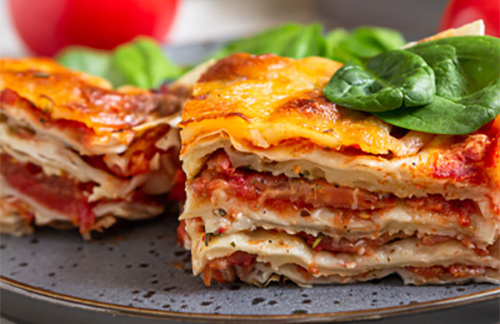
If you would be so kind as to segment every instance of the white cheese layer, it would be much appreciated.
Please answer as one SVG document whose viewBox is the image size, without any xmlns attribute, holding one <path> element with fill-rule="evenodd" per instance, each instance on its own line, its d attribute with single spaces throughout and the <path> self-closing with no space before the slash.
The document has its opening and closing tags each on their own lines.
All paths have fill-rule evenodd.
<svg viewBox="0 0 500 324">
<path fill-rule="evenodd" d="M 381 157 L 369 155 L 350 156 L 338 152 L 315 149 L 310 151 L 280 146 L 263 149 L 244 145 L 223 134 L 207 134 L 199 137 L 196 143 L 191 144 L 190 149 L 184 151 L 181 156 L 183 167 L 188 179 L 192 179 L 203 167 L 209 155 L 219 149 L 224 149 L 229 156 L 233 167 L 247 166 L 253 170 L 261 172 L 271 172 L 274 176 L 283 174 L 289 177 L 298 177 L 296 170 L 300 168 L 302 175 L 307 174 L 309 179 L 324 179 L 329 182 L 347 187 L 364 189 L 375 192 L 391 193 L 401 198 L 412 197 L 424 197 L 430 194 L 440 194 L 446 199 L 471 199 L 477 202 L 483 213 L 484 217 L 492 217 L 493 205 L 500 206 L 500 188 L 493 191 L 485 184 L 471 186 L 466 183 L 457 182 L 431 177 L 428 170 L 428 165 L 431 153 L 440 143 L 431 143 L 416 155 L 402 158 L 386 159 Z"/>
<path fill-rule="evenodd" d="M 239 266 L 235 266 L 235 271 L 229 269 L 222 273 L 229 282 L 235 280 L 236 276 L 241 280 L 261 287 L 266 286 L 273 281 L 283 281 L 284 278 L 292 281 L 298 285 L 304 287 L 309 287 L 320 284 L 345 284 L 359 282 L 363 282 L 375 279 L 379 279 L 394 273 L 401 277 L 405 285 L 438 284 L 447 284 L 445 283 L 460 284 L 470 282 L 477 282 L 479 283 L 486 282 L 494 284 L 500 284 L 500 282 L 497 271 L 492 269 L 487 269 L 485 274 L 479 275 L 475 277 L 455 277 L 451 275 L 444 276 L 443 278 L 421 276 L 414 273 L 403 268 L 376 270 L 360 275 L 345 277 L 337 275 L 314 277 L 304 277 L 295 265 L 286 265 L 279 267 L 279 270 L 275 272 L 272 268 L 265 264 L 257 263 L 254 270 L 250 272 L 244 271 Z"/>
<path fill-rule="evenodd" d="M 477 247 L 485 247 L 494 243 L 499 235 L 499 224 L 493 219 L 485 219 L 479 214 L 469 215 L 471 222 L 471 226 L 461 226 L 455 221 L 446 221 L 446 217 L 437 213 L 410 207 L 401 202 L 392 207 L 373 211 L 366 219 L 360 218 L 352 219 L 347 223 L 343 222 L 338 210 L 326 208 L 318 208 L 310 210 L 310 216 L 306 217 L 301 216 L 301 210 L 289 210 L 281 212 L 268 208 L 253 209 L 246 202 L 215 192 L 210 201 L 198 198 L 188 189 L 188 198 L 180 219 L 202 217 L 206 232 L 218 233 L 220 229 L 224 229 L 224 233 L 233 233 L 243 231 L 252 231 L 259 228 L 283 230 L 292 235 L 301 232 L 317 236 L 321 233 L 332 238 L 337 241 L 344 237 L 353 240 L 365 238 L 375 239 L 386 233 L 390 235 L 403 232 L 408 235 L 418 234 L 418 236 L 429 235 L 446 235 L 459 239 L 468 238 L 477 244 Z M 217 212 L 221 207 L 228 214 L 222 218 Z M 364 211 L 357 212 L 362 216 Z"/>
<path fill-rule="evenodd" d="M 6 152 L 20 162 L 29 162 L 41 167 L 46 174 L 59 176 L 64 173 L 81 182 L 93 182 L 97 184 L 89 198 L 90 201 L 96 201 L 103 198 L 115 199 L 125 197 L 130 194 L 138 187 L 143 187 L 146 194 L 168 193 L 172 185 L 171 180 L 175 172 L 174 162 L 166 158 L 160 158 L 159 153 L 157 160 L 153 159 L 152 163 L 156 162 L 152 169 L 157 170 L 147 174 L 142 174 L 126 179 L 120 178 L 108 172 L 91 166 L 84 161 L 79 154 L 69 148 L 62 142 L 51 137 L 37 136 L 30 138 L 24 138 L 17 136 L 9 130 L 9 126 L 5 123 L 0 123 L 0 136 L 2 140 L 0 144 L 0 152 Z M 178 130 L 172 128 L 158 143 L 162 149 L 179 146 Z M 118 165 L 127 165 L 129 160 L 121 161 L 120 156 L 112 155 L 111 159 Z"/>
<path fill-rule="evenodd" d="M 200 222 L 189 220 L 186 227 L 192 241 L 192 258 L 194 275 L 201 273 L 209 260 L 225 257 L 235 252 L 240 251 L 256 255 L 258 262 L 265 263 L 276 273 L 280 275 L 280 270 L 283 266 L 292 265 L 300 266 L 305 269 L 316 268 L 317 272 L 311 273 L 311 277 L 324 277 L 333 276 L 348 277 L 362 274 L 372 271 L 392 270 L 409 266 L 417 267 L 448 266 L 457 264 L 474 265 L 491 268 L 497 270 L 495 280 L 499 280 L 500 258 L 498 247 L 494 247 L 487 256 L 480 256 L 456 241 L 449 241 L 430 246 L 421 245 L 417 239 L 411 238 L 393 242 L 382 246 L 376 249 L 373 255 L 361 255 L 345 253 L 317 252 L 300 239 L 285 233 L 275 233 L 263 230 L 259 230 L 252 232 L 241 232 L 210 237 L 209 241 L 205 241 L 205 234 L 199 230 Z"/>
</svg>

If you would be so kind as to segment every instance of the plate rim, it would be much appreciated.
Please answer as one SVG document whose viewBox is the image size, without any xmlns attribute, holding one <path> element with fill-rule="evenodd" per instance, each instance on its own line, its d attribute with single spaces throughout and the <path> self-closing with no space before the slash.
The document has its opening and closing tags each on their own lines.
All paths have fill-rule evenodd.
<svg viewBox="0 0 500 324">
<path fill-rule="evenodd" d="M 115 315 L 130 316 L 140 318 L 159 319 L 177 321 L 200 321 L 212 323 L 231 322 L 254 323 L 264 321 L 274 323 L 292 323 L 331 322 L 379 319 L 415 313 L 439 310 L 492 300 L 496 298 L 500 299 L 500 287 L 490 289 L 478 292 L 442 299 L 405 305 L 379 308 L 367 310 L 360 310 L 336 312 L 329 312 L 314 314 L 254 315 L 209 314 L 201 313 L 179 312 L 122 305 L 103 302 L 68 295 L 55 292 L 42 288 L 32 286 L 9 278 L 0 274 L 0 288 L 16 294 L 61 306 L 103 313 L 111 313 Z"/>
</svg>

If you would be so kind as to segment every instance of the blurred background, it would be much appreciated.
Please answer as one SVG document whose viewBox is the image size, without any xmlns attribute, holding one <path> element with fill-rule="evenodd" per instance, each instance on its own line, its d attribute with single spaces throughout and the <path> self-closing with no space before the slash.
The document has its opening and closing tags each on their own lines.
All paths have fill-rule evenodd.
<svg viewBox="0 0 500 324">
<path fill-rule="evenodd" d="M 371 25 L 388 27 L 400 30 L 409 41 L 433 34 L 438 30 L 439 22 L 445 7 L 447 0 L 254 0 L 250 1 L 240 0 L 143 0 L 141 4 L 153 6 L 157 3 L 161 3 L 167 12 L 163 13 L 163 25 L 154 31 L 165 44 L 188 47 L 193 44 L 218 42 L 249 34 L 288 21 L 307 23 L 318 21 L 324 23 L 327 29 L 338 27 L 352 28 L 362 25 Z M 44 33 L 53 39 L 55 33 L 76 28 L 90 33 L 94 29 L 101 28 L 103 37 L 111 38 L 105 34 L 106 24 L 128 20 L 126 10 L 134 0 L 70 0 L 69 2 L 82 3 L 73 9 L 73 14 L 81 14 L 90 10 L 95 14 L 96 7 L 95 3 L 100 3 L 99 8 L 105 7 L 117 13 L 115 17 L 102 19 L 97 18 L 90 20 L 74 20 L 66 7 L 64 13 L 73 24 L 64 28 L 59 24 L 53 24 L 54 16 L 63 11 L 62 4 L 65 0 L 0 0 L 0 56 L 19 56 L 32 54 L 20 37 L 19 29 L 46 47 L 48 41 L 43 40 Z M 139 21 L 133 24 L 138 28 L 147 23 Z M 118 39 L 127 35 L 115 35 Z M 152 8 L 154 12 L 158 13 L 158 9 Z"/>
</svg>

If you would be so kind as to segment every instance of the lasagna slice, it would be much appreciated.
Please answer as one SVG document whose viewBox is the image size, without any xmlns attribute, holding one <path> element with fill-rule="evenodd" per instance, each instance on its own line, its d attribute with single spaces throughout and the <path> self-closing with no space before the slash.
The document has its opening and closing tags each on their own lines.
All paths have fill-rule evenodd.
<svg viewBox="0 0 500 324">
<path fill-rule="evenodd" d="M 223 283 L 238 279 L 257 285 L 265 285 L 273 280 L 289 279 L 300 285 L 367 281 L 396 273 L 408 284 L 478 282 L 500 283 L 499 227 L 500 223 L 500 116 L 476 133 L 463 136 L 444 136 L 405 130 L 388 124 L 364 112 L 344 108 L 326 100 L 321 90 L 341 64 L 323 58 L 311 57 L 297 60 L 270 55 L 235 54 L 216 63 L 201 76 L 184 108 L 181 129 L 183 168 L 187 177 L 187 199 L 178 233 L 185 246 L 191 249 L 194 275 L 202 274 L 207 286 L 214 280 Z"/>
<path fill-rule="evenodd" d="M 85 237 L 89 237 L 91 231 L 109 227 L 119 218 L 138 220 L 161 214 L 163 210 L 163 196 L 172 188 L 172 179 L 179 166 L 178 155 L 180 144 L 178 130 L 171 125 L 180 110 L 182 101 L 181 90 L 174 87 L 166 91 L 156 93 L 130 87 L 114 91 L 108 81 L 82 73 L 69 70 L 48 59 L 32 59 L 1 59 L 0 64 L 0 227 L 2 232 L 21 234 L 32 231 L 32 225 L 46 225 L 78 228 Z"/>
</svg>

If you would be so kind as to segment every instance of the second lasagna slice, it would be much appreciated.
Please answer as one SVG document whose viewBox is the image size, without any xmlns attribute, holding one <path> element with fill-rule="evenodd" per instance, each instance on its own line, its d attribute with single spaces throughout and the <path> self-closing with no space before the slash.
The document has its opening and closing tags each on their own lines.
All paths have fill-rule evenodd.
<svg viewBox="0 0 500 324">
<path fill-rule="evenodd" d="M 498 248 L 500 205 L 500 117 L 479 132 L 464 136 L 443 136 L 403 130 L 363 112 L 342 108 L 325 99 L 321 91 L 340 64 L 316 57 L 296 60 L 269 55 L 236 54 L 218 62 L 202 75 L 184 109 L 181 135 L 183 144 L 181 157 L 187 177 L 187 200 L 179 232 L 181 238 L 191 250 L 195 275 L 203 273 L 205 283 L 241 280 L 263 286 L 273 279 L 288 278 L 301 285 L 321 283 L 346 283 L 380 278 L 396 272 L 407 282 L 416 284 L 474 281 L 499 282 L 499 253 Z"/>
<path fill-rule="evenodd" d="M 125 88 L 116 92 L 105 80 L 67 69 L 48 59 L 1 59 L 0 65 L 0 223 L 2 232 L 21 234 L 32 230 L 31 225 L 76 226 L 87 238 L 91 231 L 109 227 L 118 218 L 134 220 L 155 216 L 163 212 L 164 196 L 172 186 L 172 179 L 178 167 L 179 132 L 169 124 L 180 109 L 181 100 L 177 97 L 133 88 Z"/>
</svg>

